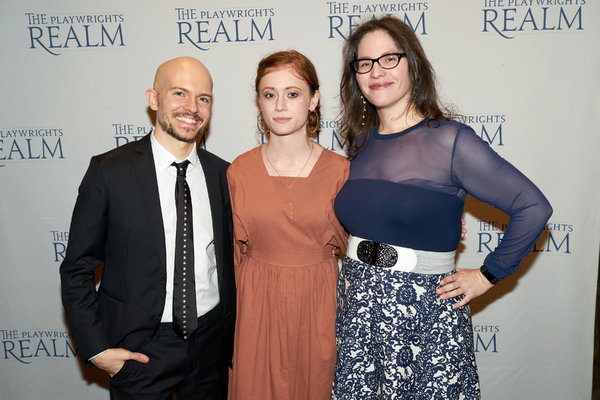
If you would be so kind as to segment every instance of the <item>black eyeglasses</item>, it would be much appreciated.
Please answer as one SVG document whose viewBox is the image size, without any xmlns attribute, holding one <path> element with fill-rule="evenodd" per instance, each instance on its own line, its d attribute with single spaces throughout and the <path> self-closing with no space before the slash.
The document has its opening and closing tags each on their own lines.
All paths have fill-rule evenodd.
<svg viewBox="0 0 600 400">
<path fill-rule="evenodd" d="M 375 63 L 379 64 L 381 68 L 386 69 L 392 69 L 396 67 L 399 63 L 402 57 L 406 57 L 406 53 L 389 53 L 381 56 L 375 59 L 367 59 L 369 58 L 360 59 L 350 62 L 350 66 L 353 71 L 359 74 L 363 74 L 367 73 L 371 71 Z"/>
</svg>

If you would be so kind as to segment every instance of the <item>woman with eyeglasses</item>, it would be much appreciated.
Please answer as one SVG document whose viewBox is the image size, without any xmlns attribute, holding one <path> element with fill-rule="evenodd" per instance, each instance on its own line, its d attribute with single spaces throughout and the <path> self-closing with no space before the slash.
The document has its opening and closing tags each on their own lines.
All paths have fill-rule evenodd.
<svg viewBox="0 0 600 400">
<path fill-rule="evenodd" d="M 235 249 L 234 255 L 237 292 L 237 313 L 234 344 L 233 368 L 230 377 L 229 400 L 324 400 L 330 397 L 336 353 L 335 338 L 336 286 L 339 269 L 336 254 L 345 250 L 347 236 L 334 214 L 333 205 L 335 197 L 348 175 L 349 163 L 344 157 L 327 150 L 314 141 L 320 123 L 319 81 L 313 64 L 302 54 L 294 50 L 273 53 L 261 60 L 258 66 L 255 83 L 259 130 L 269 138 L 266 143 L 243 154 L 234 160 L 228 171 L 233 214 Z"/>
<path fill-rule="evenodd" d="M 336 215 L 351 235 L 338 284 L 337 338 L 338 352 L 332 399 L 479 399 L 480 391 L 473 345 L 472 325 L 468 302 L 514 272 L 535 243 L 552 211 L 547 199 L 530 180 L 497 154 L 467 126 L 452 120 L 452 115 L 439 104 L 433 70 L 416 36 L 410 27 L 393 16 L 367 21 L 352 32 L 344 46 L 344 67 L 341 85 L 343 134 L 347 140 L 351 164 L 349 178 L 338 194 L 335 203 Z M 461 232 L 461 216 L 467 193 L 506 212 L 511 218 L 500 245 L 486 257 L 481 268 L 455 268 L 454 259 Z"/>
</svg>

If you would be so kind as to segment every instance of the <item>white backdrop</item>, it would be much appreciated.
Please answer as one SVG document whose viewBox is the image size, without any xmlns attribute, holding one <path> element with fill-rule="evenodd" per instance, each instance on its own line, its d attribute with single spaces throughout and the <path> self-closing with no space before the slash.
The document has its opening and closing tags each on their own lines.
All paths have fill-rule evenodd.
<svg viewBox="0 0 600 400">
<path fill-rule="evenodd" d="M 529 176 L 544 191 L 555 211 L 539 242 L 517 273 L 472 304 L 483 399 L 589 399 L 591 394 L 594 314 L 600 234 L 599 142 L 600 106 L 600 7 L 597 0 L 512 0 L 348 1 L 306 0 L 301 2 L 222 0 L 218 2 L 138 0 L 101 2 L 24 0 L 0 2 L 1 63 L 0 150 L 0 388 L 0 399 L 108 399 L 107 377 L 78 363 L 61 304 L 58 268 L 67 242 L 70 217 L 78 186 L 91 157 L 144 135 L 152 126 L 143 92 L 151 86 L 156 66 L 174 56 L 193 55 L 205 63 L 213 75 L 215 100 L 207 149 L 228 160 L 257 145 L 253 83 L 257 61 L 272 51 L 295 48 L 313 60 L 320 76 L 324 119 L 319 141 L 328 148 L 344 153 L 335 122 L 339 109 L 338 87 L 343 38 L 363 19 L 387 13 L 406 19 L 417 32 L 437 72 L 442 100 L 455 105 L 469 123 L 493 148 Z M 500 238 L 507 216 L 472 199 L 467 202 L 467 236 L 461 244 L 458 266 L 477 267 Z"/>
</svg>

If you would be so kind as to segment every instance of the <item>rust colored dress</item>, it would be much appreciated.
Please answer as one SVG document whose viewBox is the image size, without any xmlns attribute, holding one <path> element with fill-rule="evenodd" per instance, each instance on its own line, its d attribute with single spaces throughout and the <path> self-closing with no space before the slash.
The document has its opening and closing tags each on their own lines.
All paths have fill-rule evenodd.
<svg viewBox="0 0 600 400">
<path fill-rule="evenodd" d="M 238 157 L 230 166 L 228 172 L 234 224 L 235 256 L 235 270 L 237 290 L 237 319 L 235 333 L 233 364 L 229 385 L 229 400 L 244 400 L 324 400 L 330 397 L 336 353 L 335 341 L 336 285 L 339 270 L 337 260 L 333 255 L 334 247 L 345 251 L 347 236 L 334 214 L 333 205 L 336 195 L 348 176 L 349 162 L 341 156 L 324 148 L 307 178 L 269 176 L 263 160 L 260 146 Z"/>
</svg>

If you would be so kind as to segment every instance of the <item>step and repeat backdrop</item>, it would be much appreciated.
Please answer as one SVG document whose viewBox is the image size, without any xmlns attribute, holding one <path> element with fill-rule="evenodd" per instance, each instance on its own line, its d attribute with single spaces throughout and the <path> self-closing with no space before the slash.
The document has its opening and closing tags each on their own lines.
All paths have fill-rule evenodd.
<svg viewBox="0 0 600 400">
<path fill-rule="evenodd" d="M 0 399 L 107 399 L 108 377 L 81 364 L 61 305 L 58 269 L 68 241 L 70 218 L 78 187 L 91 156 L 139 139 L 150 132 L 153 122 L 143 93 L 152 86 L 155 69 L 164 60 L 185 55 L 197 57 L 211 70 L 214 81 L 214 108 L 206 148 L 229 161 L 262 142 L 257 132 L 253 81 L 258 60 L 275 50 L 296 49 L 312 59 L 320 76 L 323 120 L 318 141 L 328 149 L 344 154 L 345 143 L 338 130 L 341 48 L 347 35 L 362 21 L 381 15 L 395 15 L 411 25 L 421 40 L 437 74 L 442 101 L 455 107 L 481 137 L 534 181 L 549 199 L 555 211 L 535 246 L 517 273 L 471 304 L 483 399 L 590 399 L 592 382 L 593 334 L 600 234 L 599 142 L 600 110 L 600 6 L 597 0 L 400 0 L 210 1 L 106 0 L 101 2 L 26 0 L 0 3 L 0 84 Z M 457 266 L 476 267 L 501 240 L 508 216 L 471 198 L 466 207 L 467 235 L 460 245 Z M 123 208 L 140 207 L 133 203 L 122 203 Z"/>
</svg>

